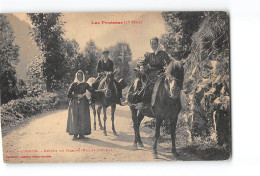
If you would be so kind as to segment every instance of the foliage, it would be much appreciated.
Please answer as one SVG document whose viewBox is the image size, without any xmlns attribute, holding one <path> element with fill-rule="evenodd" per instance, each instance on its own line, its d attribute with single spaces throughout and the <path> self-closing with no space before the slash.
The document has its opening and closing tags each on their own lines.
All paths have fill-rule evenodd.
<svg viewBox="0 0 260 176">
<path fill-rule="evenodd" d="M 74 74 L 77 70 L 77 62 L 80 54 L 79 50 L 79 46 L 77 42 L 73 39 L 74 40 L 64 40 L 62 44 L 62 48 L 61 50 L 64 56 L 63 68 L 64 74 L 62 81 L 62 86 L 60 87 L 65 87 L 67 88 L 70 83 L 74 80 Z"/>
<path fill-rule="evenodd" d="M 46 80 L 44 76 L 43 75 L 43 70 L 42 72 L 43 66 L 43 64 L 45 59 L 42 52 L 40 52 L 27 66 L 27 76 L 26 74 L 27 80 L 26 79 L 27 87 L 27 95 L 30 96 L 37 96 L 42 93 L 47 91 L 46 88 Z"/>
<path fill-rule="evenodd" d="M 202 139 L 207 139 L 216 140 L 219 144 L 223 145 L 223 142 L 229 145 L 231 142 L 226 139 L 230 139 L 230 83 L 229 54 L 230 53 L 229 46 L 229 21 L 228 14 L 224 12 L 163 12 L 162 15 L 168 27 L 168 33 L 163 35 L 161 41 L 168 53 L 177 59 L 183 59 L 185 66 L 184 91 L 186 94 L 188 104 L 186 109 L 183 109 L 178 121 L 186 123 L 179 123 L 179 125 L 187 127 L 191 134 L 192 139 L 199 137 Z M 219 131 L 219 129 L 224 129 L 224 131 Z"/>
<path fill-rule="evenodd" d="M 41 94 L 36 97 L 27 97 L 15 100 L 13 100 L 1 106 L 1 125 L 4 126 L 12 124 L 16 122 L 25 118 L 28 118 L 32 116 L 42 112 L 46 112 L 53 109 L 57 109 L 58 107 L 63 106 L 63 104 L 62 97 L 56 93 L 43 93 L 45 94 Z"/>
<path fill-rule="evenodd" d="M 132 54 L 131 49 L 128 43 L 121 42 L 109 47 L 110 54 L 110 58 L 113 60 L 114 64 L 114 69 L 117 70 L 116 76 L 119 78 L 123 78 L 127 81 L 125 82 L 131 82 L 131 72 L 129 62 L 133 61 L 132 60 Z"/>
<path fill-rule="evenodd" d="M 195 123 L 202 121 L 204 124 L 202 127 L 195 125 L 191 131 L 193 135 L 200 135 L 202 134 L 197 132 L 205 131 L 208 135 L 214 136 L 216 132 L 217 134 L 218 143 L 223 143 L 221 134 L 226 135 L 225 139 L 230 139 L 230 120 L 225 120 L 225 124 L 221 129 L 225 128 L 225 134 L 219 131 L 218 127 L 221 120 L 216 120 L 219 113 L 228 114 L 219 118 L 230 119 L 230 87 L 229 83 L 230 81 L 229 58 L 229 21 L 228 14 L 224 12 L 209 12 L 205 14 L 205 19 L 201 25 L 201 27 L 192 37 L 191 53 L 185 66 L 186 73 L 184 86 L 189 94 L 190 100 L 190 109 L 189 114 Z M 215 100 L 222 100 L 218 102 L 218 106 L 215 106 Z M 224 110 L 219 107 L 229 107 Z M 231 141 L 224 141 L 228 144 Z M 221 97 L 227 97 L 225 98 L 219 98 Z"/>
<path fill-rule="evenodd" d="M 205 84 L 212 85 L 213 81 L 217 80 L 217 83 L 225 83 L 228 88 L 229 86 L 229 50 L 229 20 L 227 14 L 224 12 L 210 12 L 205 15 L 206 17 L 200 28 L 197 33 L 194 34 L 192 40 L 192 51 L 185 66 L 187 71 L 186 77 L 186 82 L 193 81 L 193 90 L 197 84 Z"/>
<path fill-rule="evenodd" d="M 29 13 L 28 16 L 30 17 L 33 27 L 31 27 L 31 35 L 34 39 L 37 45 L 42 52 L 44 59 L 42 66 L 43 75 L 46 80 L 46 87 L 47 91 L 52 91 L 59 88 L 59 84 L 63 77 L 65 72 L 63 68 L 64 60 L 64 54 L 62 51 L 62 47 L 63 39 L 62 37 L 63 31 L 62 27 L 64 23 L 60 19 L 62 13 Z"/>
<path fill-rule="evenodd" d="M 161 41 L 162 44 L 165 48 L 168 53 L 174 58 L 179 60 L 184 59 L 189 55 L 191 51 L 192 35 L 199 29 L 200 25 L 200 24 L 203 20 L 205 15 L 203 12 L 163 12 L 162 15 L 166 23 L 168 32 L 162 36 Z"/>
<path fill-rule="evenodd" d="M 19 60 L 18 58 L 19 54 L 19 46 L 14 43 L 14 36 L 13 31 L 8 20 L 7 19 L 3 14 L 0 14 L 0 67 L 0 78 L 1 102 L 2 104 L 6 103 L 12 99 L 15 99 L 17 96 L 17 89 L 16 84 L 17 82 L 16 73 L 15 69 L 13 65 L 17 64 Z"/>
<path fill-rule="evenodd" d="M 25 81 L 22 79 L 18 79 L 17 84 L 17 98 L 22 98 L 27 95 L 27 89 Z"/>
<path fill-rule="evenodd" d="M 86 44 L 84 56 L 86 60 L 84 64 L 83 63 L 83 67 L 84 65 L 86 70 L 83 69 L 83 71 L 87 71 L 88 73 L 88 77 L 96 77 L 97 75 L 97 70 L 96 68 L 98 60 L 100 59 L 102 55 L 101 53 L 101 49 L 97 48 L 94 41 L 92 40 L 91 40 Z"/>
</svg>

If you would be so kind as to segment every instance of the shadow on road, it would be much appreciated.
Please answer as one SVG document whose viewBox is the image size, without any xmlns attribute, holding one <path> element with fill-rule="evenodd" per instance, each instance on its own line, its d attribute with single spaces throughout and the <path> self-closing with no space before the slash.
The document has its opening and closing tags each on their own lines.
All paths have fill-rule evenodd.
<svg viewBox="0 0 260 176">
<path fill-rule="evenodd" d="M 113 143 L 105 141 L 98 139 L 90 138 L 86 138 L 84 139 L 80 139 L 76 140 L 76 142 L 87 143 L 85 144 L 90 144 L 103 147 L 108 148 L 116 148 L 126 150 L 133 151 L 134 149 L 132 145 L 128 145 L 126 146 L 120 145 Z"/>
<path fill-rule="evenodd" d="M 120 132 L 115 138 L 109 139 L 112 142 L 105 141 L 101 139 L 97 139 L 88 137 L 83 139 L 78 139 L 74 141 L 83 143 L 90 144 L 107 148 L 115 148 L 127 150 L 131 151 L 135 151 L 136 150 L 133 146 L 134 139 L 134 135 L 130 135 L 124 132 Z M 138 150 L 144 150 L 151 151 L 152 149 L 152 144 L 153 140 L 150 138 L 143 137 L 142 140 L 145 146 L 143 147 L 138 147 Z M 122 142 L 129 143 L 132 145 L 121 145 L 117 143 Z M 106 136 L 103 137 L 106 138 Z M 151 142 L 148 142 L 149 141 Z"/>
</svg>

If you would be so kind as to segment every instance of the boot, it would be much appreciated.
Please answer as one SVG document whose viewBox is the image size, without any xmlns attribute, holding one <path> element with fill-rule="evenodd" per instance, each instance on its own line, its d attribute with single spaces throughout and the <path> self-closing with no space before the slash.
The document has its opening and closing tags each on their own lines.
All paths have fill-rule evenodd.
<svg viewBox="0 0 260 176">
<path fill-rule="evenodd" d="M 138 91 L 134 93 L 133 96 L 133 103 L 135 104 L 143 102 L 142 101 L 142 91 L 138 92 L 140 91 Z"/>
<path fill-rule="evenodd" d="M 80 134 L 79 137 L 79 139 L 85 139 L 85 136 Z"/>
<path fill-rule="evenodd" d="M 73 140 L 76 140 L 78 136 L 79 135 L 74 135 L 73 138 Z"/>
</svg>

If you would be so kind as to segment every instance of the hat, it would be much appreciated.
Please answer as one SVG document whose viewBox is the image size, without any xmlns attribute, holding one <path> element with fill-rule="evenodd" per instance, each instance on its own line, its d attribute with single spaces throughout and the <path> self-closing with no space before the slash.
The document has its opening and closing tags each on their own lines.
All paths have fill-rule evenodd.
<svg viewBox="0 0 260 176">
<path fill-rule="evenodd" d="M 150 42 L 154 40 L 157 41 L 158 44 L 159 40 L 157 37 L 154 37 L 150 39 Z"/>
<path fill-rule="evenodd" d="M 104 54 L 109 54 L 109 50 L 105 50 L 101 53 Z"/>
</svg>

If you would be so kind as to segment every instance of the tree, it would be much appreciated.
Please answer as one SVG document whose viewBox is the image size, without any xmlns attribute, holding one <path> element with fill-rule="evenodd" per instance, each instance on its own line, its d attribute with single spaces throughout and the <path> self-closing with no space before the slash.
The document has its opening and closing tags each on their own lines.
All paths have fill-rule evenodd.
<svg viewBox="0 0 260 176">
<path fill-rule="evenodd" d="M 87 68 L 89 64 L 89 62 L 87 58 L 86 58 L 82 52 L 80 53 L 79 53 L 76 59 L 75 64 L 75 68 L 74 72 L 75 74 L 78 70 L 82 70 L 86 75 L 88 69 Z"/>
<path fill-rule="evenodd" d="M 85 59 L 87 60 L 86 71 L 88 71 L 88 76 L 91 77 L 95 77 L 97 76 L 97 72 L 96 68 L 98 60 L 101 58 L 102 54 L 101 55 L 101 50 L 96 46 L 94 41 L 93 40 L 89 40 L 91 41 L 87 42 L 84 55 Z"/>
<path fill-rule="evenodd" d="M 169 54 L 176 59 L 180 60 L 183 59 L 187 58 L 191 51 L 192 35 L 199 29 L 200 25 L 203 20 L 205 16 L 205 12 L 163 12 L 162 15 L 164 19 L 167 26 L 168 33 L 164 34 L 161 39 L 161 42 L 164 47 Z"/>
<path fill-rule="evenodd" d="M 62 34 L 64 33 L 62 27 L 64 23 L 60 19 L 62 13 L 31 13 L 26 15 L 30 17 L 33 27 L 31 27 L 31 35 L 35 40 L 37 45 L 42 52 L 44 58 L 42 70 L 43 71 L 43 75 L 46 79 L 46 85 L 47 91 L 52 91 L 59 88 L 60 81 L 61 82 L 65 72 L 63 68 L 64 58 L 64 54 L 62 51 L 62 45 L 63 41 Z"/>
<path fill-rule="evenodd" d="M 7 19 L 3 14 L 0 14 L 0 67 L 0 78 L 1 102 L 2 104 L 6 103 L 12 99 L 15 99 L 17 90 L 16 83 L 17 83 L 16 72 L 15 68 L 12 66 L 19 62 L 18 55 L 19 57 L 19 46 L 14 43 L 15 38 L 13 34 L 13 31 L 8 20 Z"/>
<path fill-rule="evenodd" d="M 224 82 L 229 82 L 229 50 L 229 19 L 227 13 L 223 12 L 206 12 L 205 17 L 200 29 L 195 33 L 192 38 L 191 51 L 188 62 L 185 66 L 187 71 L 186 74 L 185 82 L 189 82 L 194 81 L 191 87 L 196 87 L 200 83 L 207 78 L 208 79 L 213 79 L 219 76 L 222 78 L 217 81 Z M 195 79 L 189 79 L 190 76 Z"/>
<path fill-rule="evenodd" d="M 122 42 L 120 42 L 113 46 L 109 47 L 110 55 L 111 58 L 114 62 L 114 69 L 118 70 L 117 71 L 116 76 L 119 78 L 123 78 L 127 81 L 125 82 L 131 82 L 131 72 L 129 64 L 132 60 L 132 54 L 131 49 L 128 43 Z"/>
<path fill-rule="evenodd" d="M 62 44 L 62 48 L 61 50 L 64 56 L 63 67 L 64 75 L 62 81 L 63 87 L 68 87 L 68 83 L 69 85 L 73 80 L 75 75 L 74 75 L 79 68 L 78 67 L 78 58 L 80 58 L 79 46 L 77 42 L 73 39 L 74 40 L 64 40 L 64 42 Z"/>
<path fill-rule="evenodd" d="M 45 58 L 44 59 L 44 55 L 41 51 L 27 66 L 27 73 L 26 77 L 27 79 L 27 95 L 30 96 L 37 96 L 43 92 L 47 91 L 46 86 L 46 80 L 43 74 L 43 65 Z"/>
</svg>

